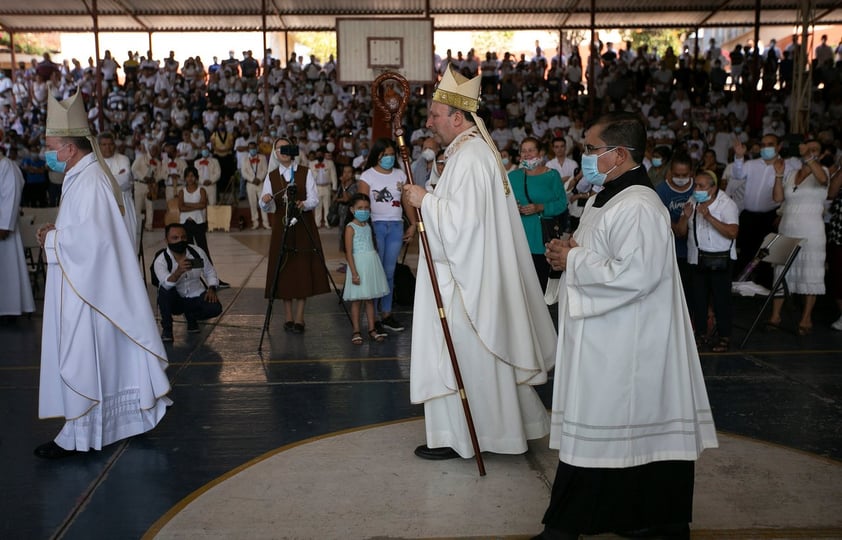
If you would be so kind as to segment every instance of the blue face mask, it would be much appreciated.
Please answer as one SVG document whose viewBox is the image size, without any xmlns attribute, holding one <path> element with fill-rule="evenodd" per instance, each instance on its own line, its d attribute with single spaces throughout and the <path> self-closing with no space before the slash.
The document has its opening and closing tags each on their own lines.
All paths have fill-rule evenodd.
<svg viewBox="0 0 842 540">
<path fill-rule="evenodd" d="M 598 170 L 598 158 L 616 149 L 614 148 L 600 154 L 583 154 L 581 158 L 581 168 L 584 179 L 590 184 L 600 186 L 604 185 L 608 173 L 612 171 L 616 166 L 612 167 L 609 171 L 603 173 Z"/>
<path fill-rule="evenodd" d="M 386 170 L 390 170 L 394 167 L 395 163 L 395 155 L 385 155 L 380 159 L 379 163 L 380 167 Z"/>
<path fill-rule="evenodd" d="M 67 163 L 62 161 L 59 161 L 57 157 L 57 151 L 53 150 L 49 150 L 51 151 L 46 151 L 44 156 L 48 168 L 56 172 L 60 173 L 64 173 L 66 169 Z"/>
<path fill-rule="evenodd" d="M 761 159 L 765 160 L 769 160 L 774 159 L 777 154 L 777 151 L 775 147 L 763 147 L 760 151 L 760 155 Z"/>
<path fill-rule="evenodd" d="M 257 155 L 257 149 L 249 149 L 248 152 L 250 156 L 254 156 Z"/>
<path fill-rule="evenodd" d="M 361 222 L 366 222 L 370 217 L 370 211 L 368 210 L 355 210 L 353 213 L 356 220 L 360 221 Z"/>
<path fill-rule="evenodd" d="M 662 158 L 652 158 L 652 165 L 655 167 L 659 167 L 663 165 L 663 161 Z"/>
<path fill-rule="evenodd" d="M 693 195 L 694 199 L 697 203 L 703 203 L 707 202 L 710 198 L 710 194 L 708 192 L 704 191 L 694 191 Z"/>
<path fill-rule="evenodd" d="M 210 153 L 209 150 L 202 150 L 201 153 L 202 156 L 206 158 L 209 157 Z"/>
</svg>

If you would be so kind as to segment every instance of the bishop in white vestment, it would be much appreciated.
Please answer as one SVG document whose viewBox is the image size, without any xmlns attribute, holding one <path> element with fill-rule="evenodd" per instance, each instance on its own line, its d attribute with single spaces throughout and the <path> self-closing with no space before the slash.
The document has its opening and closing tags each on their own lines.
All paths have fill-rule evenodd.
<svg viewBox="0 0 842 540">
<path fill-rule="evenodd" d="M 60 104 L 50 99 L 47 126 L 47 164 L 54 170 L 65 171 L 60 210 L 54 225 L 47 225 L 38 231 L 48 264 L 45 294 L 39 398 L 39 418 L 59 417 L 67 420 L 56 439 L 37 448 L 35 454 L 45 458 L 63 457 L 79 451 L 96 450 L 117 441 L 153 429 L 163 417 L 169 404 L 170 385 L 165 372 L 167 360 L 132 246 L 132 241 L 118 205 L 120 192 L 92 150 L 92 138 L 83 135 L 88 128 L 79 94 Z"/>
<path fill-rule="evenodd" d="M 446 146 L 444 171 L 432 193 L 419 186 L 404 186 L 407 203 L 421 209 L 447 318 L 476 431 L 480 450 L 515 455 L 527 451 L 527 440 L 543 437 L 549 431 L 546 409 L 533 387 L 547 381 L 547 368 L 554 354 L 556 335 L 534 269 L 516 205 L 498 156 L 465 110 L 459 109 L 449 115 L 450 107 L 434 96 L 427 124 L 438 141 Z M 473 457 L 474 453 L 444 337 L 425 259 L 420 257 L 413 314 L 410 389 L 412 403 L 424 403 L 427 445 L 416 449 L 416 454 L 424 458 Z M 479 90 L 479 76 L 473 89 L 458 88 L 450 70 L 435 94 L 445 100 L 448 93 L 467 93 L 475 105 Z"/>
<path fill-rule="evenodd" d="M 18 226 L 20 203 L 25 180 L 16 163 L 0 154 L 0 316 L 15 316 L 34 312 L 35 308 L 29 275 L 24 255 L 23 245 Z"/>
</svg>

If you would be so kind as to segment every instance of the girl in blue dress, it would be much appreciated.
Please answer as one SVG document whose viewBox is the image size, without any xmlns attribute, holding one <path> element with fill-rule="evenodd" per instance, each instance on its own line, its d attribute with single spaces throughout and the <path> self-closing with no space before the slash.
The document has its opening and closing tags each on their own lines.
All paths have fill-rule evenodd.
<svg viewBox="0 0 842 540">
<path fill-rule="evenodd" d="M 351 303 L 351 315 L 353 328 L 352 343 L 359 346 L 363 341 L 360 331 L 360 307 L 364 304 L 369 328 L 368 335 L 373 341 L 382 342 L 386 335 L 376 331 L 373 299 L 378 299 L 391 291 L 379 256 L 375 248 L 370 223 L 370 199 L 368 195 L 358 192 L 350 199 L 349 212 L 353 218 L 347 224 L 344 231 L 345 253 L 348 264 L 343 298 Z"/>
</svg>

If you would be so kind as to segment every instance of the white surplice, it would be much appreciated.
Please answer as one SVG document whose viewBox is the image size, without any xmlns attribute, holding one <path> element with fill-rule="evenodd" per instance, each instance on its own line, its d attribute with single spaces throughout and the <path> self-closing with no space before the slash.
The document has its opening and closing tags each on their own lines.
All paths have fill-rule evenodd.
<svg viewBox="0 0 842 540">
<path fill-rule="evenodd" d="M 5 240 L 0 240 L 0 316 L 14 316 L 34 312 L 35 308 L 29 275 L 24 255 L 23 245 L 18 226 L 20 203 L 25 180 L 17 164 L 0 154 L 0 230 L 11 231 Z"/>
<path fill-rule="evenodd" d="M 165 371 L 167 360 L 126 226 L 105 173 L 91 152 L 67 171 L 63 185 L 61 203 L 54 230 L 46 234 L 45 253 L 48 264 L 43 323 L 39 410 L 40 418 L 62 417 L 68 420 L 55 440 L 62 448 L 80 450 L 97 449 L 121 439 L 150 430 L 160 421 L 171 401 L 165 396 L 171 389 Z"/>
<path fill-rule="evenodd" d="M 422 213 L 446 314 L 481 451 L 515 454 L 527 451 L 526 440 L 543 437 L 549 429 L 547 412 L 532 386 L 545 383 L 556 345 L 556 334 L 540 288 L 513 195 L 507 195 L 506 178 L 490 148 L 473 128 L 453 141 L 446 151 L 447 163 L 434 191 L 423 198 Z M 474 455 L 431 284 L 428 267 L 423 256 L 419 260 L 414 307 L 411 359 L 411 402 L 424 404 L 428 447 L 451 447 L 466 459 Z"/>
<path fill-rule="evenodd" d="M 570 250 L 559 296 L 559 346 L 556 363 L 550 447 L 560 450 L 560 460 L 573 466 L 615 468 L 636 466 L 659 460 L 696 460 L 704 448 L 717 447 L 715 430 L 677 265 L 668 212 L 652 188 L 632 185 L 611 198 L 602 208 L 593 207 L 594 197 L 589 200 L 574 238 L 580 247 Z"/>
</svg>

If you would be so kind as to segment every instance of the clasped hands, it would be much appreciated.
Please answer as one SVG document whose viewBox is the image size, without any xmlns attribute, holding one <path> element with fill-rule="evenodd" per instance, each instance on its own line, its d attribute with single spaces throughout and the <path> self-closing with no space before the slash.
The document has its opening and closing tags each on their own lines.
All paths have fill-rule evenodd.
<svg viewBox="0 0 842 540">
<path fill-rule="evenodd" d="M 545 244 L 546 249 L 545 254 L 546 259 L 553 270 L 560 271 L 566 270 L 567 260 L 570 250 L 579 246 L 574 239 L 571 237 L 566 239 L 555 239 Z"/>
</svg>

